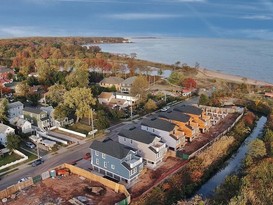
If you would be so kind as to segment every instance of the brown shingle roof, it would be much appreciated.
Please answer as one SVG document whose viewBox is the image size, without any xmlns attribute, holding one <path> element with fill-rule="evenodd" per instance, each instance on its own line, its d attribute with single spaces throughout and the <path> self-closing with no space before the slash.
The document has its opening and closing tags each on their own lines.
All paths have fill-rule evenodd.
<svg viewBox="0 0 273 205">
<path fill-rule="evenodd" d="M 109 78 L 104 78 L 100 83 L 115 84 L 119 84 L 125 80 L 123 78 L 115 77 L 107 77 Z"/>
<path fill-rule="evenodd" d="M 111 92 L 103 92 L 97 97 L 99 98 L 103 98 L 108 99 L 114 94 Z"/>
</svg>

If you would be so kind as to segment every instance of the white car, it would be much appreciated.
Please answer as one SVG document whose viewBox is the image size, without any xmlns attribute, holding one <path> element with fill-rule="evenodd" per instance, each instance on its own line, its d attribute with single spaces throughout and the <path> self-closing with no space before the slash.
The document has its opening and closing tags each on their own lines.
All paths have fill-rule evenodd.
<svg viewBox="0 0 273 205">
<path fill-rule="evenodd" d="M 19 181 L 18 179 L 18 183 L 20 183 L 26 181 L 30 179 L 30 177 L 25 177 L 21 178 Z"/>
<path fill-rule="evenodd" d="M 162 108 L 161 111 L 166 112 L 170 107 L 171 106 L 166 106 Z"/>
</svg>

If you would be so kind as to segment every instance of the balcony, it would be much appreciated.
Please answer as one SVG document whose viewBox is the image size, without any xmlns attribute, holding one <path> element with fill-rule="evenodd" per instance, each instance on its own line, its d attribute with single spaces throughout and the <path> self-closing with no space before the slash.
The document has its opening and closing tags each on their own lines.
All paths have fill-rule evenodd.
<svg viewBox="0 0 273 205">
<path fill-rule="evenodd" d="M 160 152 L 162 150 L 166 147 L 166 144 L 162 142 L 158 141 L 159 142 L 154 143 L 152 146 L 153 149 L 157 151 L 155 152 Z"/>
<path fill-rule="evenodd" d="M 143 161 L 142 157 L 133 156 L 130 160 L 125 160 L 125 162 L 131 167 L 129 168 L 133 168 L 137 166 L 143 162 Z"/>
</svg>

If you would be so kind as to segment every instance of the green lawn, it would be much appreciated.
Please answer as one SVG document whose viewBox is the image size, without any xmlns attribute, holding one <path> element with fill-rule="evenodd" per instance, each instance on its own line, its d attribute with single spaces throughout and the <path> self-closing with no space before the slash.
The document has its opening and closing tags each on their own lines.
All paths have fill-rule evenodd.
<svg viewBox="0 0 273 205">
<path fill-rule="evenodd" d="M 89 134 L 87 133 L 90 132 L 92 130 L 91 126 L 85 124 L 79 123 L 75 123 L 77 124 L 74 124 L 68 127 L 67 129 L 68 129 L 78 132 L 85 134 Z"/>
<path fill-rule="evenodd" d="M 0 157 L 0 166 L 2 166 L 17 160 L 21 159 L 22 157 L 14 153 L 13 152 L 10 156 L 7 152 L 4 156 Z"/>
</svg>

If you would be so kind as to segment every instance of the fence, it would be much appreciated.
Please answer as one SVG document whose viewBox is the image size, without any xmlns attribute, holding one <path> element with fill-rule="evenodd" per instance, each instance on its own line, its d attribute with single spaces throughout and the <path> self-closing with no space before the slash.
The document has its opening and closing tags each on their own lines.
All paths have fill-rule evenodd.
<svg viewBox="0 0 273 205">
<path fill-rule="evenodd" d="M 85 139 L 86 135 L 85 134 L 74 131 L 67 129 L 59 127 L 58 129 L 62 131 L 67 132 L 72 134 L 77 135 L 81 137 L 84 137 Z"/>
<path fill-rule="evenodd" d="M 8 167 L 12 166 L 25 161 L 28 160 L 28 156 L 25 155 L 17 150 L 12 151 L 16 154 L 22 156 L 20 157 L 24 157 L 20 159 L 13 162 L 7 164 L 0 167 L 0 170 L 4 169 Z"/>
<path fill-rule="evenodd" d="M 121 184 L 116 183 L 112 181 L 102 177 L 94 174 L 90 172 L 74 166 L 69 164 L 64 164 L 58 167 L 62 167 L 70 169 L 71 173 L 79 175 L 84 177 L 90 180 L 98 182 L 111 189 L 118 193 L 122 193 L 127 197 L 115 205 L 126 205 L 130 203 L 131 201 L 131 197 L 125 186 Z M 18 191 L 22 189 L 30 186 L 37 183 L 50 177 L 50 174 L 48 170 L 40 175 L 38 175 L 26 181 L 13 185 L 9 187 L 4 190 L 0 191 L 0 199 L 6 198 L 10 196 Z"/>
<path fill-rule="evenodd" d="M 72 173 L 82 176 L 93 181 L 96 181 L 104 185 L 104 186 L 108 187 L 112 189 L 116 192 L 118 193 L 122 193 L 126 196 L 126 200 L 127 204 L 129 204 L 131 200 L 131 197 L 125 186 L 121 184 L 116 183 L 112 181 L 102 177 L 94 174 L 90 172 L 74 166 L 69 164 L 63 164 L 62 166 L 66 168 L 69 168 Z M 120 202 L 121 204 L 125 202 Z M 123 199 L 122 201 L 124 201 Z M 119 204 L 118 202 L 117 204 Z"/>
<path fill-rule="evenodd" d="M 4 190 L 0 191 L 0 199 L 7 198 L 9 196 L 10 196 L 20 190 L 30 186 L 33 185 L 33 181 L 32 178 L 29 178 L 29 179 L 23 182 L 16 184 L 13 185 L 9 187 Z"/>
</svg>

